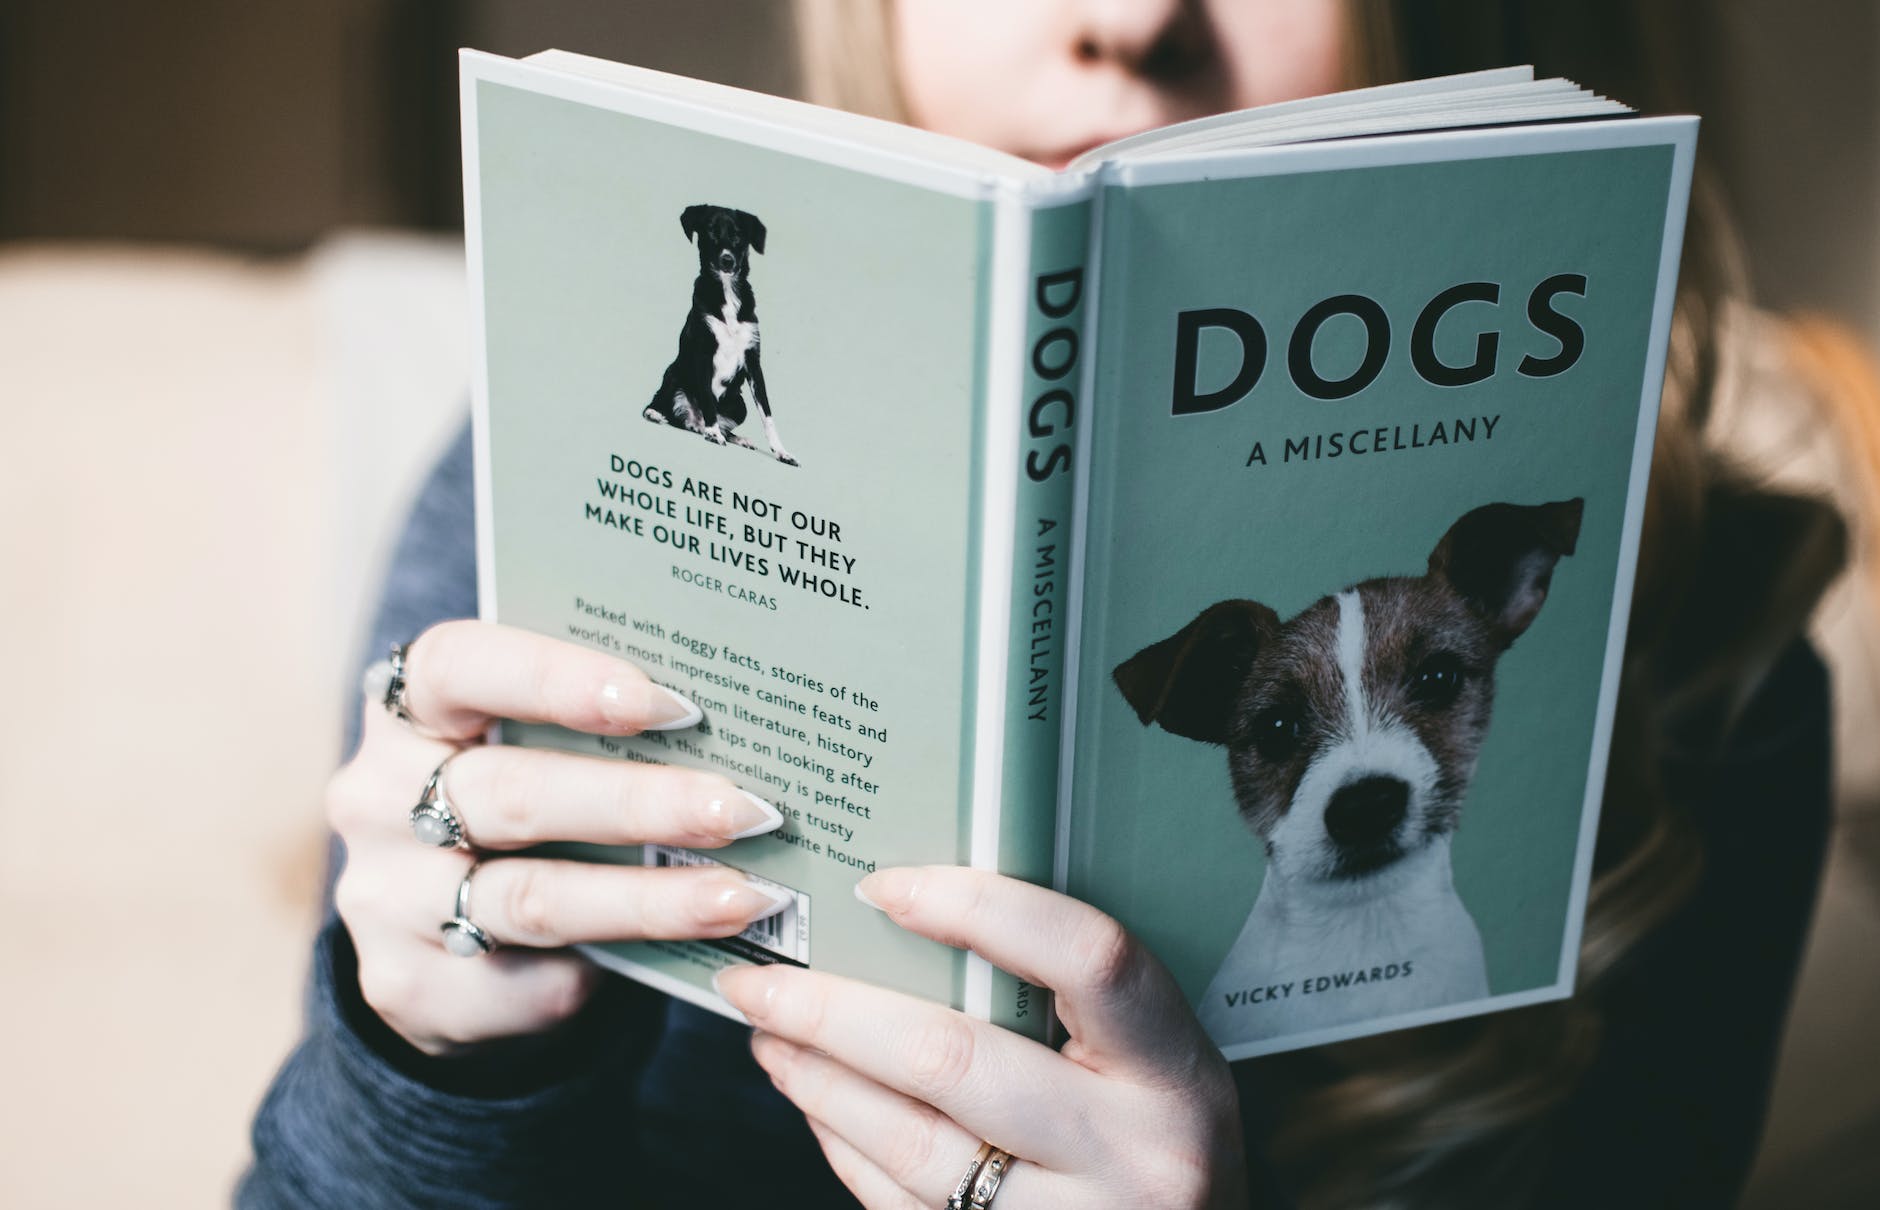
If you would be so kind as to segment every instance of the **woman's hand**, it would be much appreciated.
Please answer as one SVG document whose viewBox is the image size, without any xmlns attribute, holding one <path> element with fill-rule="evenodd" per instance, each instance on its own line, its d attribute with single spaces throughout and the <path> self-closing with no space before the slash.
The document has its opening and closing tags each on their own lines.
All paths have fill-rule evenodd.
<svg viewBox="0 0 1880 1210">
<path fill-rule="evenodd" d="M 547 841 L 566 840 L 622 845 L 657 843 L 708 849 L 779 826 L 782 816 L 717 774 L 479 743 L 490 721 L 502 718 L 551 723 L 591 734 L 616 736 L 697 723 L 697 710 L 622 660 L 506 627 L 456 620 L 429 629 L 407 649 L 405 703 L 425 734 L 398 721 L 368 695 L 360 751 L 330 782 L 326 798 L 329 820 L 347 849 L 334 900 L 357 950 L 360 991 L 366 1003 L 412 1045 L 433 1056 L 493 1038 L 543 1030 L 573 1015 L 591 991 L 596 972 L 584 959 L 558 949 L 574 942 L 730 936 L 782 906 L 773 896 L 728 869 L 627 867 L 494 855 Z M 496 952 L 466 961 L 442 948 L 440 925 L 452 915 L 456 891 L 476 855 L 420 844 L 407 820 L 433 770 L 449 756 L 443 787 L 469 841 L 487 858 L 472 880 L 469 917 L 500 944 Z"/>
<path fill-rule="evenodd" d="M 1032 984 L 1051 988 L 1071 1041 L 1060 1052 L 932 1003 L 821 973 L 777 966 L 732 968 L 719 974 L 718 988 L 756 1027 L 753 1052 L 781 1091 L 804 1111 L 835 1172 L 870 1210 L 932 1210 L 943 1205 L 983 1139 L 1017 1156 L 996 1196 L 996 1210 L 1245 1208 L 1248 1196 L 1237 1101 L 1229 1071 L 1164 968 L 1112 918 L 1074 899 L 1011 879 L 958 867 L 882 870 L 861 881 L 857 892 L 908 930 L 974 952 Z"/>
</svg>

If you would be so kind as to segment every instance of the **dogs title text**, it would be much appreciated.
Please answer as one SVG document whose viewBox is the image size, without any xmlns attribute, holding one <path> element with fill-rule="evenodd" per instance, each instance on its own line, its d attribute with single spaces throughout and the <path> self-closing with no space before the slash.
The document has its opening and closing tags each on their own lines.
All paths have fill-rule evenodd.
<svg viewBox="0 0 1880 1210">
<path fill-rule="evenodd" d="M 1080 344 L 1076 314 L 1081 302 L 1083 270 L 1079 267 L 1039 275 L 1035 283 L 1034 304 L 1048 326 L 1032 344 L 1029 367 L 1044 388 L 1034 395 L 1027 410 L 1027 431 L 1034 444 L 1027 450 L 1025 467 L 1028 478 L 1039 484 L 1071 467 L 1071 434 L 1076 412 L 1074 374 L 1079 364 Z"/>
<path fill-rule="evenodd" d="M 1382 304 L 1364 294 L 1351 293 L 1329 297 L 1308 308 L 1294 325 L 1287 344 L 1286 365 L 1291 382 L 1303 394 L 1315 400 L 1336 401 L 1356 396 L 1379 378 L 1393 351 L 1392 324 Z M 1244 310 L 1221 307 L 1180 311 L 1176 319 L 1171 415 L 1182 416 L 1222 411 L 1245 399 L 1260 383 L 1268 362 L 1268 336 L 1258 317 Z M 1502 332 L 1493 326 L 1476 333 L 1472 359 L 1461 365 L 1443 361 L 1436 351 L 1437 330 L 1446 318 L 1467 304 L 1500 305 L 1501 284 L 1471 280 L 1440 291 L 1421 309 L 1411 328 L 1408 349 L 1412 369 L 1421 380 L 1438 387 L 1461 387 L 1483 382 L 1498 373 Z M 1543 357 L 1527 352 L 1515 366 L 1517 374 L 1531 378 L 1549 378 L 1566 372 L 1580 360 L 1585 348 L 1585 329 L 1557 305 L 1562 295 L 1586 297 L 1588 280 L 1583 274 L 1559 273 L 1540 281 L 1529 294 L 1525 309 L 1527 324 L 1556 346 Z M 1323 327 L 1338 317 L 1355 318 L 1364 327 L 1363 354 L 1356 368 L 1342 377 L 1327 378 L 1313 360 L 1314 345 Z M 1198 379 L 1202 333 L 1212 328 L 1237 338 L 1240 356 L 1231 378 L 1222 386 L 1204 391 Z"/>
</svg>

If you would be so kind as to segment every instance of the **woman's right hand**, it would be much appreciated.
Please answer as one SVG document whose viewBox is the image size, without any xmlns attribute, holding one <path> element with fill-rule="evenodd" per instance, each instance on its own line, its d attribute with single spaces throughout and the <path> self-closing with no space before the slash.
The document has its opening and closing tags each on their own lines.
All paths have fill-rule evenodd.
<svg viewBox="0 0 1880 1210">
<path fill-rule="evenodd" d="M 434 625 L 406 649 L 404 703 L 425 734 L 395 719 L 368 693 L 360 749 L 330 780 L 326 800 L 329 822 L 346 845 L 346 864 L 335 888 L 335 905 L 355 944 L 361 995 L 391 1028 L 424 1053 L 442 1056 L 487 1040 L 545 1030 L 575 1014 L 592 989 L 598 970 L 565 947 L 575 942 L 728 937 L 783 906 L 774 896 L 727 868 L 614 866 L 501 854 L 551 840 L 712 848 L 780 826 L 781 814 L 713 772 L 480 743 L 488 723 L 501 718 L 550 723 L 589 734 L 616 736 L 695 725 L 696 707 L 652 682 L 635 666 L 603 654 L 510 628 L 470 620 Z M 443 776 L 447 799 L 477 853 L 426 846 L 415 839 L 407 817 L 434 769 L 455 751 Z M 499 944 L 494 953 L 466 960 L 445 952 L 440 928 L 452 914 L 457 888 L 477 855 L 486 858 L 473 880 L 468 916 Z"/>
</svg>

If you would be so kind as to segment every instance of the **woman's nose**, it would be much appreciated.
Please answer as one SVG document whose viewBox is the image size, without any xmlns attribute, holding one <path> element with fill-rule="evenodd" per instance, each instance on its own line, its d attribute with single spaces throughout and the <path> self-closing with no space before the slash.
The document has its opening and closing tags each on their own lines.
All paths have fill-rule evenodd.
<svg viewBox="0 0 1880 1210">
<path fill-rule="evenodd" d="M 1187 74 L 1206 60 L 1208 52 L 1208 27 L 1199 0 L 1069 0 L 1075 12 L 1073 54 L 1082 63 L 1119 67 L 1130 73 L 1159 79 Z"/>
</svg>

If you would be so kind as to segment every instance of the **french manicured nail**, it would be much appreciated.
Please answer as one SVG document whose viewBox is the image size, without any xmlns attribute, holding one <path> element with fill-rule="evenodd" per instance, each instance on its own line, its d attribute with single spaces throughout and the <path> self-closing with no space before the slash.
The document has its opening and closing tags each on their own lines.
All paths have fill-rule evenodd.
<svg viewBox="0 0 1880 1210">
<path fill-rule="evenodd" d="M 714 893 L 709 912 L 710 918 L 721 921 L 749 923 L 769 917 L 789 906 L 793 901 L 793 896 L 788 892 L 745 881 L 738 885 L 727 887 Z"/>
<path fill-rule="evenodd" d="M 662 731 L 690 728 L 697 725 L 703 718 L 702 710 L 689 699 L 663 686 L 649 683 L 608 683 L 600 692 L 602 713 L 609 721 L 635 730 Z"/>
<path fill-rule="evenodd" d="M 743 839 L 774 831 L 784 823 L 784 817 L 774 805 L 746 791 L 738 790 L 729 797 L 711 800 L 708 808 L 714 832 L 731 840 Z"/>
<path fill-rule="evenodd" d="M 711 981 L 713 989 L 717 994 L 749 1017 L 760 1014 L 768 1008 L 775 989 L 760 970 L 750 966 L 725 967 L 714 974 Z"/>
<path fill-rule="evenodd" d="M 854 892 L 858 900 L 871 907 L 886 912 L 904 910 L 910 906 L 918 889 L 918 877 L 914 871 L 902 869 L 888 869 L 871 873 L 855 884 Z"/>
</svg>

